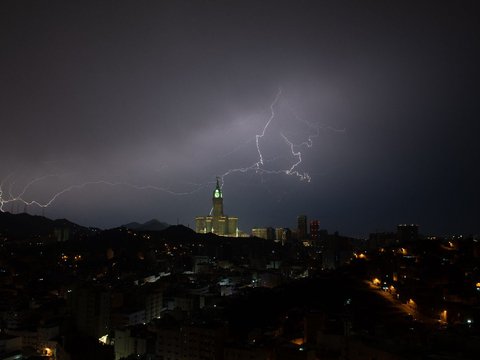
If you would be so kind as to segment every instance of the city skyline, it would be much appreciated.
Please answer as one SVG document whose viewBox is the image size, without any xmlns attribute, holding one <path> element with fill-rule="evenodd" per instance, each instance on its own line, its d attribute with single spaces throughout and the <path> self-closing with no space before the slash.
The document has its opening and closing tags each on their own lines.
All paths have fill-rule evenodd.
<svg viewBox="0 0 480 360">
<path fill-rule="evenodd" d="M 271 226 L 294 227 L 299 213 L 320 221 L 320 227 L 362 238 L 375 231 L 393 231 L 399 223 L 418 223 L 423 234 L 478 233 L 480 152 L 475 148 L 479 131 L 477 95 L 479 53 L 475 42 L 478 29 L 473 3 L 420 2 L 415 5 L 382 3 L 265 1 L 261 3 L 229 2 L 177 2 L 152 4 L 121 2 L 84 4 L 14 2 L 2 5 L 0 41 L 3 49 L 0 87 L 2 130 L 0 149 L 0 204 L 4 211 L 22 212 L 26 206 L 15 198 L 50 206 L 43 208 L 33 204 L 26 208 L 29 213 L 67 219 L 82 225 L 110 228 L 133 221 L 143 222 L 153 218 L 173 224 L 178 221 L 193 228 L 195 216 L 208 213 L 215 175 L 222 179 L 226 213 L 238 216 L 240 230 Z"/>
</svg>

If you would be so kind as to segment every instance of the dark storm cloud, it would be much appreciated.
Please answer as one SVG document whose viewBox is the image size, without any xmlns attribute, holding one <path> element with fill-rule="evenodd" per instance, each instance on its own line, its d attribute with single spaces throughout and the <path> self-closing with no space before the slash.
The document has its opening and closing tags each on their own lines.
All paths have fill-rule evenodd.
<svg viewBox="0 0 480 360">
<path fill-rule="evenodd" d="M 267 165 L 288 168 L 294 160 L 280 135 L 283 131 L 300 143 L 308 137 L 309 128 L 295 117 L 344 131 L 321 130 L 312 148 L 303 147 L 301 170 L 313 176 L 310 184 L 285 176 L 261 176 L 253 172 L 225 177 L 226 207 L 229 213 L 240 215 L 240 226 L 246 230 L 253 225 L 292 226 L 299 212 L 319 219 L 327 228 L 360 235 L 376 229 L 390 230 L 397 222 L 418 222 L 425 231 L 478 231 L 479 170 L 477 85 L 479 60 L 476 42 L 478 23 L 472 2 L 436 2 L 332 1 L 186 1 L 158 2 L 98 1 L 92 2 L 14 1 L 1 4 L 1 29 L 0 116 L 2 120 L 1 177 L 13 172 L 18 187 L 30 177 L 53 173 L 63 174 L 31 189 L 31 195 L 47 200 L 50 193 L 69 185 L 97 179 L 167 187 L 181 192 L 196 189 L 191 183 L 205 184 L 232 168 L 250 166 L 256 162 L 255 134 L 259 134 L 270 114 L 269 107 L 280 86 L 283 91 L 276 118 L 262 142 L 265 151 L 279 158 Z M 193 195 L 180 197 L 154 191 L 139 191 L 126 187 L 90 186 L 63 196 L 46 213 L 51 216 L 65 216 L 88 225 L 113 226 L 123 222 L 157 217 L 165 221 L 191 223 L 194 216 L 209 211 L 210 189 L 206 186 Z"/>
</svg>

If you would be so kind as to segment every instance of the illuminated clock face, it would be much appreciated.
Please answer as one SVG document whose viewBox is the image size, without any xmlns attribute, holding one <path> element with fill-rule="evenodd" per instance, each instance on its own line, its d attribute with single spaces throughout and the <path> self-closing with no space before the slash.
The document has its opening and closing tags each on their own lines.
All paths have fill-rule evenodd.
<svg viewBox="0 0 480 360">
<path fill-rule="evenodd" d="M 220 197 L 220 193 L 219 190 L 215 190 L 214 195 L 215 198 L 219 198 Z"/>
</svg>

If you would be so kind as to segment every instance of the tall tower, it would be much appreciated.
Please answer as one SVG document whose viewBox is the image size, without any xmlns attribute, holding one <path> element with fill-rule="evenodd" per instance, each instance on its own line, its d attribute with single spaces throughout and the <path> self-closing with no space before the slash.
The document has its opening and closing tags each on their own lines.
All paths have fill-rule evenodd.
<svg viewBox="0 0 480 360">
<path fill-rule="evenodd" d="M 212 201 L 213 203 L 213 216 L 216 217 L 220 216 L 224 216 L 223 207 L 223 197 L 221 189 L 219 183 L 219 177 L 217 177 L 216 182 L 216 187 L 213 193 Z"/>
<path fill-rule="evenodd" d="M 223 195 L 220 183 L 220 178 L 216 177 L 216 186 L 212 195 L 212 202 L 213 206 L 209 215 L 205 216 L 197 216 L 195 219 L 196 229 L 197 233 L 213 233 L 222 236 L 227 236 L 238 237 L 238 217 L 230 216 L 224 214 L 223 203 Z"/>
<path fill-rule="evenodd" d="M 297 218 L 297 236 L 298 240 L 305 240 L 307 237 L 307 216 L 305 215 L 299 215 Z"/>
</svg>

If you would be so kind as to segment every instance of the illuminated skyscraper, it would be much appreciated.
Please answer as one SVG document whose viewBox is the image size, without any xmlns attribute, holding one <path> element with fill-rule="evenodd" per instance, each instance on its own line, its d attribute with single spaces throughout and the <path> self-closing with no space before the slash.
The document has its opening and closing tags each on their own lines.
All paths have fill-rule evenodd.
<svg viewBox="0 0 480 360">
<path fill-rule="evenodd" d="M 275 238 L 275 230 L 272 228 L 270 227 L 266 227 L 268 228 L 253 228 L 252 231 L 252 236 L 264 239 L 270 240 L 274 240 Z"/>
<path fill-rule="evenodd" d="M 198 216 L 195 218 L 196 230 L 197 233 L 213 233 L 217 235 L 224 236 L 238 237 L 238 218 L 230 216 L 224 215 L 223 204 L 223 193 L 219 183 L 219 178 L 217 177 L 216 187 L 213 192 L 212 199 L 212 210 L 210 215 L 206 216 Z"/>
</svg>

